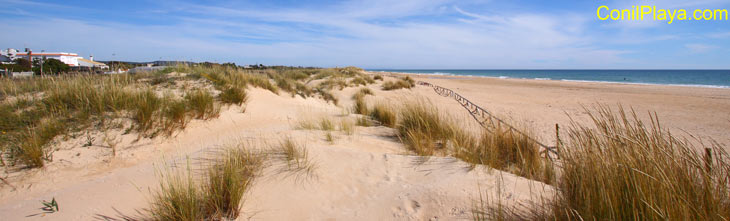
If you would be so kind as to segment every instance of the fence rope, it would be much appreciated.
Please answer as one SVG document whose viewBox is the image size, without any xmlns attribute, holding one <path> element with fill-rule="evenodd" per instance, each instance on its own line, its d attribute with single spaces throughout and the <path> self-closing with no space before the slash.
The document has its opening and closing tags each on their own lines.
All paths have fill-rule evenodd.
<svg viewBox="0 0 730 221">
<path fill-rule="evenodd" d="M 423 81 L 418 81 L 419 85 L 427 86 L 433 88 L 434 91 L 441 96 L 446 97 L 450 97 L 459 102 L 461 106 L 465 108 L 469 113 L 477 122 L 481 126 L 491 132 L 494 127 L 495 119 L 498 124 L 503 125 L 508 127 L 508 129 L 525 137 L 534 142 L 544 149 L 540 152 L 549 157 L 550 152 L 558 157 L 558 153 L 555 146 L 550 146 L 546 145 L 514 127 L 503 120 L 493 115 L 493 114 L 450 89 L 428 83 Z"/>
</svg>

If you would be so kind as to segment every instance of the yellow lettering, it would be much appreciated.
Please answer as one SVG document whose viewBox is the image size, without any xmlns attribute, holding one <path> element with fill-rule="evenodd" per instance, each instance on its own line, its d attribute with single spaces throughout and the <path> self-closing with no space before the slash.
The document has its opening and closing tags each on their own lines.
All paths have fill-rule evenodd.
<svg viewBox="0 0 730 221">
<path fill-rule="evenodd" d="M 621 12 L 617 9 L 613 9 L 615 10 L 611 10 L 610 17 L 613 20 L 619 20 L 621 17 Z"/>
<path fill-rule="evenodd" d="M 606 20 L 610 17 L 609 16 L 608 14 L 606 17 L 601 17 L 601 9 L 604 8 L 607 10 L 605 11 L 609 11 L 609 7 L 604 5 L 600 6 L 599 6 L 597 10 L 597 17 L 601 20 Z"/>
<path fill-rule="evenodd" d="M 657 11 L 658 15 L 656 17 L 657 20 L 666 20 L 666 13 L 667 11 L 663 9 L 660 9 Z"/>
<path fill-rule="evenodd" d="M 625 10 L 621 10 L 621 20 L 627 19 L 625 20 L 630 20 L 632 16 L 632 14 L 631 10 L 627 9 L 623 9 Z"/>
<path fill-rule="evenodd" d="M 675 9 L 673 14 L 672 10 L 668 10 L 669 15 L 670 17 L 670 21 L 667 23 L 669 24 L 673 23 L 674 17 L 675 19 L 676 11 Z"/>
<path fill-rule="evenodd" d="M 697 9 L 693 11 L 693 18 L 696 20 L 700 19 L 697 17 L 697 13 L 702 11 L 699 9 Z"/>
<path fill-rule="evenodd" d="M 651 14 L 653 10 L 652 11 L 652 7 L 648 6 L 642 6 L 640 10 L 641 10 L 641 20 L 645 19 L 644 18 L 644 14 L 645 15 Z M 647 9 L 648 9 L 648 11 L 644 10 Z"/>
<path fill-rule="evenodd" d="M 721 10 L 722 9 L 718 9 L 714 11 L 715 17 L 719 17 L 722 21 L 723 17 L 724 14 L 724 19 L 727 20 L 728 20 L 728 10 L 723 9 Z"/>
<path fill-rule="evenodd" d="M 686 10 L 682 9 L 681 8 L 678 12 L 680 13 L 677 15 L 677 19 L 680 20 L 685 20 L 687 19 Z"/>
<path fill-rule="evenodd" d="M 704 19 L 706 20 L 710 20 L 715 18 L 712 18 L 712 10 L 706 9 L 702 14 Z M 706 12 L 707 14 L 709 11 L 710 15 L 711 16 L 706 16 Z"/>
</svg>

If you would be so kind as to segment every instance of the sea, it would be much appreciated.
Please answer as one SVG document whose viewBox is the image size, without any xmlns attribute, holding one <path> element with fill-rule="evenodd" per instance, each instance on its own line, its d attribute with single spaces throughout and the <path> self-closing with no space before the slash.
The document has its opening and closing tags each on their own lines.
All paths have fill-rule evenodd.
<svg viewBox="0 0 730 221">
<path fill-rule="evenodd" d="M 631 84 L 643 84 L 666 85 L 718 88 L 730 88 L 730 70 L 470 70 L 422 69 L 368 69 L 368 71 L 381 72 L 398 72 L 450 76 L 468 76 L 489 77 L 509 79 L 524 79 L 547 80 L 572 81 L 579 82 L 605 82 Z"/>
</svg>

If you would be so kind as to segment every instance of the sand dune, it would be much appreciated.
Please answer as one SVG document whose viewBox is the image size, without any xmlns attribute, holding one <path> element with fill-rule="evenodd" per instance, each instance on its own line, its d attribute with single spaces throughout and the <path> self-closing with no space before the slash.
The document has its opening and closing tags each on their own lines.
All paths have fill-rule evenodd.
<svg viewBox="0 0 730 221">
<path fill-rule="evenodd" d="M 523 202 L 551 193 L 552 187 L 511 174 L 478 166 L 474 168 L 452 157 L 432 157 L 427 160 L 408 153 L 393 135 L 393 129 L 382 127 L 357 127 L 353 136 L 334 131 L 335 142 L 326 142 L 324 131 L 295 129 L 298 121 L 324 115 L 336 120 L 356 118 L 345 109 L 352 105 L 351 96 L 357 88 L 347 88 L 334 94 L 341 100 L 339 107 L 316 98 L 293 98 L 287 94 L 277 95 L 264 89 L 249 89 L 250 99 L 243 114 L 238 107 L 224 108 L 219 118 L 208 121 L 192 121 L 190 127 L 170 138 L 143 139 L 135 143 L 136 135 L 118 135 L 120 142 L 117 156 L 111 156 L 108 150 L 94 146 L 80 147 L 85 138 L 80 137 L 60 143 L 53 161 L 43 168 L 13 173 L 10 179 L 15 188 L 4 186 L 0 191 L 0 216 L 4 220 L 39 219 L 62 220 L 91 220 L 102 216 L 132 215 L 146 207 L 150 192 L 159 187 L 160 171 L 170 165 L 200 167 L 200 159 L 226 144 L 242 142 L 261 148 L 260 142 L 273 142 L 287 135 L 307 147 L 315 168 L 311 174 L 277 171 L 274 167 L 266 169 L 249 193 L 239 219 L 268 220 L 440 220 L 469 219 L 474 202 L 480 193 L 503 198 L 506 202 Z M 565 113 L 576 114 L 578 120 L 585 121 L 580 105 L 601 102 L 612 104 L 620 102 L 641 112 L 655 110 L 667 126 L 698 134 L 707 134 L 725 144 L 730 143 L 730 136 L 726 133 L 730 127 L 730 90 L 719 89 L 586 83 L 478 78 L 436 78 L 422 76 L 417 78 L 452 89 L 492 112 L 531 125 L 545 142 L 554 142 L 554 124 L 568 125 L 569 120 Z M 419 86 L 411 90 L 381 91 L 378 85 L 368 85 L 377 96 L 368 98 L 371 102 L 384 101 L 396 103 L 418 96 L 425 96 L 468 128 L 478 127 L 465 111 L 451 99 L 438 96 L 430 88 Z M 61 211 L 43 215 L 40 202 L 56 197 Z M 99 141 L 103 134 L 92 134 Z"/>
</svg>

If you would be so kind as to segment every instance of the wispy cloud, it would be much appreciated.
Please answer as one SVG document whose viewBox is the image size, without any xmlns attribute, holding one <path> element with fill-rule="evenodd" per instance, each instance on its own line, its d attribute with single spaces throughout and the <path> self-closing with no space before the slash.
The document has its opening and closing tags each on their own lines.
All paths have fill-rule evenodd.
<svg viewBox="0 0 730 221">
<path fill-rule="evenodd" d="M 686 44 L 684 45 L 690 52 L 695 53 L 703 53 L 708 52 L 712 50 L 717 48 L 717 46 L 705 44 L 697 43 L 693 43 L 689 44 Z"/>
<path fill-rule="evenodd" d="M 111 59 L 110 54 L 116 54 L 115 59 L 142 60 L 171 59 L 204 61 L 233 61 L 239 63 L 259 62 L 269 64 L 332 66 L 353 65 L 375 68 L 626 68 L 648 66 L 635 58 L 650 51 L 635 45 L 659 43 L 685 45 L 685 49 L 698 53 L 725 46 L 719 43 L 704 49 L 696 42 L 682 42 L 684 37 L 674 32 L 656 32 L 666 27 L 659 26 L 649 30 L 607 27 L 595 19 L 590 9 L 565 9 L 551 8 L 547 2 L 543 10 L 494 9 L 505 2 L 470 2 L 445 0 L 353 1 L 301 6 L 265 6 L 236 2 L 213 2 L 204 4 L 182 1 L 153 2 L 131 13 L 136 16 L 120 17 L 125 13 L 109 14 L 101 13 L 93 18 L 79 19 L 86 9 L 69 9 L 68 13 L 76 16 L 66 17 L 53 11 L 54 3 L 41 3 L 18 0 L 12 0 L 12 6 L 0 6 L 0 12 L 3 7 L 27 11 L 35 16 L 6 16 L 0 26 L 2 30 L 23 35 L 0 35 L 0 41 L 11 47 L 26 45 L 31 47 L 94 54 L 101 59 Z M 63 33 L 50 37 L 47 33 Z M 103 12 L 108 9 L 88 9 Z"/>
</svg>

